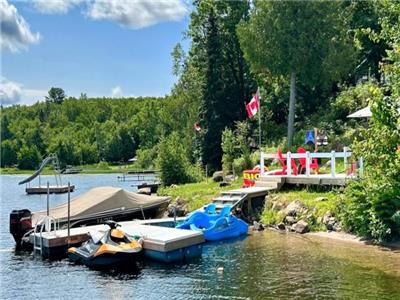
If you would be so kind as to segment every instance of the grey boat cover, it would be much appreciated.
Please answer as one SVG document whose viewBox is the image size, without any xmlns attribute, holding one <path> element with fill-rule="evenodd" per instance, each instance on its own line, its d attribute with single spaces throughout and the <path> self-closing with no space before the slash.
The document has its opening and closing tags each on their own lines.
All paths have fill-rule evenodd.
<svg viewBox="0 0 400 300">
<path fill-rule="evenodd" d="M 157 206 L 170 201 L 170 197 L 149 196 L 128 191 L 121 188 L 113 187 L 100 187 L 92 189 L 86 193 L 79 196 L 70 202 L 70 216 L 71 220 L 100 215 L 107 213 L 120 212 L 149 208 Z M 49 215 L 55 219 L 66 220 L 68 216 L 68 204 L 67 202 L 50 209 Z M 35 225 L 38 220 L 47 215 L 46 210 L 32 213 L 32 225 Z"/>
</svg>

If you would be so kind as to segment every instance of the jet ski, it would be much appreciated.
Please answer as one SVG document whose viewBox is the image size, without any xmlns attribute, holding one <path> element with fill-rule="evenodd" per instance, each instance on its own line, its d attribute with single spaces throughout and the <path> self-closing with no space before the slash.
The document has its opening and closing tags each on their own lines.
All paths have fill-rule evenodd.
<svg viewBox="0 0 400 300">
<path fill-rule="evenodd" d="M 118 229 L 120 225 L 113 221 L 107 221 L 105 224 L 111 227 L 105 233 L 97 231 L 89 233 L 90 237 L 88 241 L 87 241 L 79 247 L 72 247 L 68 249 L 68 256 L 71 261 L 84 264 L 89 267 L 98 269 L 107 268 L 113 268 L 128 267 L 136 261 L 142 249 L 142 239 L 138 240 Z"/>
</svg>

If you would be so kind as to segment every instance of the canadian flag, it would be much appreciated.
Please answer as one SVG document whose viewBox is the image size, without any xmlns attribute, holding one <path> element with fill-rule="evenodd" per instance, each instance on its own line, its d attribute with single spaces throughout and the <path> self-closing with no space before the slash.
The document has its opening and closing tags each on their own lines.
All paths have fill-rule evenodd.
<svg viewBox="0 0 400 300">
<path fill-rule="evenodd" d="M 195 123 L 194 126 L 194 128 L 196 132 L 200 132 L 202 129 L 199 123 Z"/>
<path fill-rule="evenodd" d="M 260 107 L 259 94 L 259 90 L 258 88 L 256 93 L 248 104 L 246 104 L 246 108 L 248 115 L 249 118 L 253 118 L 257 113 L 258 112 Z"/>
</svg>

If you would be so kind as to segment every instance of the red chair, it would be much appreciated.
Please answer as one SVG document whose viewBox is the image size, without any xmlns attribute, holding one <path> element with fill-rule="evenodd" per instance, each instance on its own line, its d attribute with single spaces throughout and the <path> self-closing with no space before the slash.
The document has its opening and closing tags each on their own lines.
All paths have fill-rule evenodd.
<svg viewBox="0 0 400 300">
<path fill-rule="evenodd" d="M 277 153 L 277 157 L 279 160 L 282 166 L 282 170 L 280 171 L 275 172 L 274 175 L 287 175 L 287 169 L 286 160 L 283 156 L 282 152 L 280 148 L 278 148 Z M 294 159 L 291 159 L 291 162 L 292 174 L 297 175 L 298 175 L 297 165 L 296 164 Z"/>
<path fill-rule="evenodd" d="M 310 169 L 316 170 L 315 171 L 315 173 L 318 174 L 318 168 L 319 170 L 318 161 L 316 158 L 313 158 L 309 165 Z M 300 167 L 299 173 L 302 174 L 304 173 L 302 172 L 306 170 L 306 158 L 299 158 L 300 166 Z M 299 147 L 297 150 L 297 153 L 306 153 L 306 151 L 303 147 Z"/>
</svg>

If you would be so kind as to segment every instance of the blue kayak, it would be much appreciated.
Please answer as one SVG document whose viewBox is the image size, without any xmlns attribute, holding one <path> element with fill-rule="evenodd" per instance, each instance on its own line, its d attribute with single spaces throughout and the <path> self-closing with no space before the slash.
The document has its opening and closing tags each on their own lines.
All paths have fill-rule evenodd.
<svg viewBox="0 0 400 300">
<path fill-rule="evenodd" d="M 177 228 L 184 229 L 188 229 L 203 232 L 204 236 L 207 241 L 215 241 L 223 239 L 227 239 L 237 237 L 244 234 L 247 234 L 248 230 L 248 224 L 234 216 L 229 214 L 230 210 L 230 206 L 225 206 L 219 214 L 213 213 L 207 213 L 207 208 L 205 212 L 197 211 L 192 214 L 181 224 L 177 226 Z"/>
</svg>

